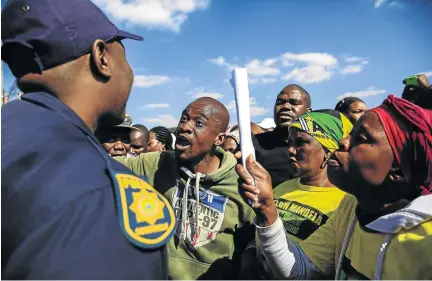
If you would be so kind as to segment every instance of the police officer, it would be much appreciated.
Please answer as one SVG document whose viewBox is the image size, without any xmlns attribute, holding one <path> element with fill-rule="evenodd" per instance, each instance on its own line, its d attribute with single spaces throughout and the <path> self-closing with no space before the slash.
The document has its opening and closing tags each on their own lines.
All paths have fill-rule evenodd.
<svg viewBox="0 0 432 281">
<path fill-rule="evenodd" d="M 127 61 L 121 40 L 127 38 L 142 41 L 141 37 L 119 30 L 90 0 L 8 0 L 2 9 L 2 57 L 18 80 L 18 85 L 24 93 L 21 100 L 14 101 L 2 107 L 2 228 L 2 279 L 167 279 L 167 261 L 165 245 L 174 232 L 173 212 L 166 200 L 142 179 L 137 177 L 106 154 L 93 134 L 98 126 L 120 124 L 125 117 L 125 107 L 133 81 L 133 73 Z"/>
</svg>

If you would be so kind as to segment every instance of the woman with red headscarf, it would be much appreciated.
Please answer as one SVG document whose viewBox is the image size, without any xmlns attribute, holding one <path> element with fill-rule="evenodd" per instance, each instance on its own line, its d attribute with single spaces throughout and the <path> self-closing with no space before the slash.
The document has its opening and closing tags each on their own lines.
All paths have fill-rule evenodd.
<svg viewBox="0 0 432 281">
<path fill-rule="evenodd" d="M 367 112 L 356 124 L 350 137 L 341 141 L 339 150 L 334 153 L 328 162 L 328 177 L 333 184 L 349 193 L 329 221 L 307 239 L 297 244 L 292 243 L 287 237 L 273 201 L 271 182 L 267 173 L 260 164 L 248 158 L 248 167 L 256 182 L 256 188 L 240 164 L 237 168 L 238 172 L 245 181 L 243 185 L 246 197 L 254 201 L 253 207 L 257 215 L 255 221 L 259 240 L 266 259 L 276 277 L 287 279 L 314 279 L 333 273 L 337 279 L 432 279 L 431 251 L 432 245 L 432 111 L 421 108 L 407 101 L 390 95 L 382 105 Z"/>
</svg>

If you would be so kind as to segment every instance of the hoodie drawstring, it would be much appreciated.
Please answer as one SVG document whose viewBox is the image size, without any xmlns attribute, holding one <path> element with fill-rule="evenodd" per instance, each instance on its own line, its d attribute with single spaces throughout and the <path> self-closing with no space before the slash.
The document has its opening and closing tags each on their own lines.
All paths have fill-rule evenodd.
<svg viewBox="0 0 432 281">
<path fill-rule="evenodd" d="M 191 177 L 189 177 L 186 183 L 185 187 L 183 191 L 183 199 L 182 206 L 183 204 L 182 217 L 182 224 L 183 230 L 186 234 L 186 224 L 188 209 L 188 197 L 189 187 L 191 179 Z"/>
<path fill-rule="evenodd" d="M 386 234 L 384 241 L 381 246 L 376 267 L 374 279 L 376 280 L 380 280 L 383 268 L 383 263 L 386 251 L 388 247 L 392 234 Z"/>
<path fill-rule="evenodd" d="M 357 220 L 356 214 L 354 215 L 348 228 L 344 240 L 340 255 L 338 261 L 335 278 L 335 280 L 339 280 L 341 271 L 342 271 L 342 267 L 343 259 L 346 253 L 352 235 L 354 231 Z M 374 280 L 380 280 L 383 268 L 383 265 L 385 254 L 392 236 L 391 232 L 390 234 L 386 234 L 386 235 L 380 249 L 380 251 L 377 262 L 375 271 Z"/>
<path fill-rule="evenodd" d="M 201 175 L 201 173 L 197 172 L 196 177 L 195 186 L 196 204 L 195 209 L 196 207 L 195 214 L 195 218 L 194 227 L 195 233 L 197 233 L 198 225 L 199 211 L 200 193 L 199 186 Z"/>
<path fill-rule="evenodd" d="M 189 191 L 190 183 L 192 179 L 195 179 L 195 193 L 196 201 L 194 221 L 194 232 L 197 233 L 198 228 L 199 214 L 200 192 L 200 183 L 201 179 L 206 177 L 206 175 L 198 172 L 194 174 L 187 169 L 183 167 L 181 167 L 181 169 L 188 177 L 184 190 L 183 196 L 182 200 L 183 208 L 181 220 L 182 222 L 183 229 L 186 233 L 186 226 L 188 207 L 188 195 Z"/>
</svg>

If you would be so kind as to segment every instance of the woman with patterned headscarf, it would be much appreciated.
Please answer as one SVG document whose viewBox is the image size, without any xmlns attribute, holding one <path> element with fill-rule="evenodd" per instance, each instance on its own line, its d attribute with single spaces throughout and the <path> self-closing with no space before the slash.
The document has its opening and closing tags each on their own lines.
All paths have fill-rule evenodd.
<svg viewBox="0 0 432 281">
<path fill-rule="evenodd" d="M 331 154 L 339 148 L 339 141 L 348 136 L 352 128 L 351 122 L 340 112 L 333 110 L 318 110 L 301 115 L 289 128 L 289 137 L 290 141 L 288 149 L 289 159 L 288 171 L 296 178 L 282 183 L 274 189 L 273 193 L 275 205 L 288 235 L 292 241 L 298 242 L 307 238 L 321 226 L 325 224 L 328 219 L 337 208 L 345 195 L 345 193 L 332 184 L 327 178 L 327 162 Z M 271 271 L 266 266 L 264 257 L 260 254 L 259 259 L 266 273 Z M 260 275 L 264 278 L 270 278 L 275 276 Z"/>
<path fill-rule="evenodd" d="M 237 167 L 238 173 L 247 181 L 242 185 L 246 195 L 251 200 L 256 196 L 253 206 L 257 214 L 256 221 L 258 238 L 263 252 L 274 274 L 281 279 L 316 279 L 332 274 L 338 279 L 350 280 L 371 279 L 427 280 L 432 278 L 431 262 L 432 232 L 432 111 L 420 107 L 406 100 L 390 95 L 380 106 L 365 113 L 356 124 L 349 137 L 342 140 L 339 149 L 334 152 L 327 163 L 329 181 L 348 193 L 328 222 L 307 239 L 296 244 L 287 238 L 282 220 L 278 218 L 277 211 L 273 203 L 271 183 L 263 169 L 249 157 L 248 167 L 256 182 L 256 187 L 252 185 L 241 165 Z"/>
</svg>

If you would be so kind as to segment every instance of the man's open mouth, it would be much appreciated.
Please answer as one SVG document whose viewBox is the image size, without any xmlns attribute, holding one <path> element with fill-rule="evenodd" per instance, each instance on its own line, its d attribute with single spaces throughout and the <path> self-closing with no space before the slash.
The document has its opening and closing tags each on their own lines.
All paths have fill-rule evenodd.
<svg viewBox="0 0 432 281">
<path fill-rule="evenodd" d="M 179 135 L 176 140 L 176 149 L 180 150 L 184 150 L 188 148 L 190 145 L 190 141 L 185 137 L 181 135 Z"/>
</svg>

